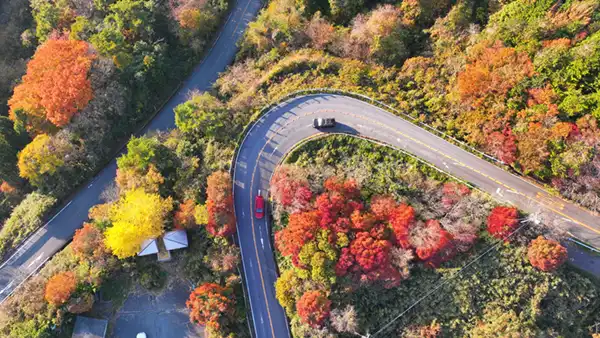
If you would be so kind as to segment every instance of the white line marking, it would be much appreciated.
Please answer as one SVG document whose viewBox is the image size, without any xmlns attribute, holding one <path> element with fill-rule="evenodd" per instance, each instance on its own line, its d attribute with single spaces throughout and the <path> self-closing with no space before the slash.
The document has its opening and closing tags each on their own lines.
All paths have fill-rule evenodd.
<svg viewBox="0 0 600 338">
<path fill-rule="evenodd" d="M 50 223 L 61 213 L 73 202 L 71 201 L 66 205 L 45 224 L 44 226 Z"/>
<path fill-rule="evenodd" d="M 41 259 L 44 254 L 45 253 L 40 253 L 42 254 L 38 255 L 38 257 L 33 260 L 27 267 L 29 268 L 39 260 Z"/>
<path fill-rule="evenodd" d="M 263 251 L 265 249 L 264 245 L 264 241 L 262 237 L 260 238 L 262 249 L 263 247 Z"/>
<path fill-rule="evenodd" d="M 449 169 L 449 167 L 446 162 L 442 162 L 444 166 L 448 169 Z"/>
<path fill-rule="evenodd" d="M 1 290 L 0 289 L 0 294 L 3 294 L 14 282 L 15 281 L 11 281 L 6 287 Z"/>
</svg>

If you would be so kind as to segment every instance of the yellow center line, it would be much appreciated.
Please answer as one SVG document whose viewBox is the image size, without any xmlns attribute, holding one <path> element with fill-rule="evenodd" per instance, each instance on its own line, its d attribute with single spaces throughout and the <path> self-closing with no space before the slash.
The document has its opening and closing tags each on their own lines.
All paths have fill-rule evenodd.
<svg viewBox="0 0 600 338">
<path fill-rule="evenodd" d="M 248 7 L 252 1 L 253 0 L 249 0 L 244 9 L 241 16 L 239 21 L 236 25 L 231 36 L 233 37 L 236 33 L 239 26 L 243 21 L 244 20 L 244 16 L 246 13 Z"/>
<path fill-rule="evenodd" d="M 295 117 L 290 119 L 284 124 L 274 131 L 273 133 L 267 140 L 259 152 L 253 170 L 250 187 L 249 186 L 250 202 L 250 210 L 253 240 L 259 271 L 267 312 L 267 314 L 273 338 L 276 337 L 275 334 L 271 316 L 270 311 L 269 304 L 267 300 L 267 296 L 265 283 L 260 262 L 259 252 L 256 237 L 254 218 L 252 207 L 252 201 L 253 189 L 256 172 L 258 166 L 259 160 L 263 155 L 265 147 L 270 144 L 272 140 L 280 131 L 284 129 L 290 124 L 297 120 L 301 117 L 310 115 L 316 112 L 310 112 Z"/>
<path fill-rule="evenodd" d="M 263 155 L 266 146 L 270 144 L 274 137 L 282 130 L 295 121 L 302 117 L 312 115 L 321 112 L 336 112 L 367 121 L 389 130 L 403 137 L 429 149 L 444 157 L 453 161 L 459 165 L 464 167 L 524 197 L 543 206 L 552 211 L 574 222 L 574 223 L 584 227 L 600 235 L 600 231 L 593 228 L 557 210 L 536 198 L 531 197 L 488 175 L 465 164 L 451 156 L 444 153 L 439 150 L 412 137 L 396 129 L 375 120 L 356 114 L 328 109 L 321 109 L 295 116 L 275 130 L 271 136 L 267 140 L 259 152 L 253 170 L 249 192 L 250 196 L 250 202 L 252 233 L 255 250 L 263 292 L 265 300 L 268 318 L 273 338 L 275 334 L 267 298 L 266 288 L 262 270 L 256 236 L 254 218 L 252 211 L 252 189 L 254 182 L 259 160 Z M 312 135 L 300 141 L 313 137 Z"/>
<path fill-rule="evenodd" d="M 532 201 L 554 212 L 595 233 L 600 234 L 600 230 L 598 230 L 569 216 L 538 199 L 525 194 L 503 183 L 491 178 L 487 175 L 482 173 L 475 169 L 467 165 L 463 164 L 459 161 L 448 155 L 402 132 L 378 121 L 370 119 L 370 118 L 352 113 L 339 111 L 340 113 L 371 122 L 383 128 L 393 131 L 393 132 L 406 138 L 439 154 L 440 155 L 453 160 L 468 169 L 499 184 Z M 334 109 L 329 111 L 335 111 Z"/>
</svg>

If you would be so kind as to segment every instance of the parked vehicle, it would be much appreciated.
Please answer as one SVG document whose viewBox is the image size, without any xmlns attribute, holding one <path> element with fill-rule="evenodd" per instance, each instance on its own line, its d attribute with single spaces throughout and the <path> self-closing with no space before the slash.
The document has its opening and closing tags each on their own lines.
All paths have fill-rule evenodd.
<svg viewBox="0 0 600 338">
<path fill-rule="evenodd" d="M 265 211 L 264 212 L 265 206 L 265 202 L 264 198 L 261 193 L 261 190 L 258 190 L 258 194 L 255 198 L 255 216 L 257 219 L 261 219 L 264 217 Z"/>
<path fill-rule="evenodd" d="M 335 119 L 333 118 L 315 118 L 313 121 L 313 127 L 318 129 L 323 128 L 330 128 L 335 127 L 336 123 Z"/>
</svg>

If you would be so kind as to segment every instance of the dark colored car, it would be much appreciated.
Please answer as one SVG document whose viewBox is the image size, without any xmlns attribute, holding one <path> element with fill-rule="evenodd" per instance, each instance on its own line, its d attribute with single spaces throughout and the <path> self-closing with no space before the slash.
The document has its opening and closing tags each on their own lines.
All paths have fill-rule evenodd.
<svg viewBox="0 0 600 338">
<path fill-rule="evenodd" d="M 260 190 L 259 190 L 257 195 L 255 198 L 255 216 L 257 219 L 261 219 L 264 217 L 265 211 L 265 202 Z"/>
<path fill-rule="evenodd" d="M 323 128 L 330 128 L 335 127 L 336 123 L 335 119 L 333 118 L 315 118 L 313 121 L 313 127 L 318 129 Z"/>
</svg>

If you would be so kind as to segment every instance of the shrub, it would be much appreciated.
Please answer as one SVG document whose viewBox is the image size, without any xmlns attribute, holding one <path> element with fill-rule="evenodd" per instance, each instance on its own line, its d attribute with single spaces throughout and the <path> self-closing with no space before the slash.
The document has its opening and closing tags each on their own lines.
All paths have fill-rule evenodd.
<svg viewBox="0 0 600 338">
<path fill-rule="evenodd" d="M 531 241 L 529 245 L 527 254 L 530 262 L 534 267 L 546 272 L 555 270 L 567 260 L 567 249 L 558 242 L 557 241 L 545 239 L 543 236 L 539 236 L 539 237 Z"/>
<path fill-rule="evenodd" d="M 56 202 L 56 198 L 35 192 L 33 192 L 26 197 L 13 211 L 1 230 L 0 231 L 0 255 L 4 254 L 11 248 L 16 246 L 29 235 L 43 225 L 43 220 L 48 212 Z"/>
<path fill-rule="evenodd" d="M 167 273 L 156 264 L 149 264 L 141 268 L 137 275 L 137 279 L 141 286 L 148 290 L 158 290 L 162 289 L 165 285 L 167 280 Z"/>
<path fill-rule="evenodd" d="M 519 223 L 518 218 L 519 214 L 517 209 L 513 207 L 508 207 L 501 206 L 494 208 L 488 217 L 487 222 L 488 226 L 487 228 L 489 233 L 493 236 L 499 239 L 505 239 L 509 235 L 517 228 Z"/>
</svg>

